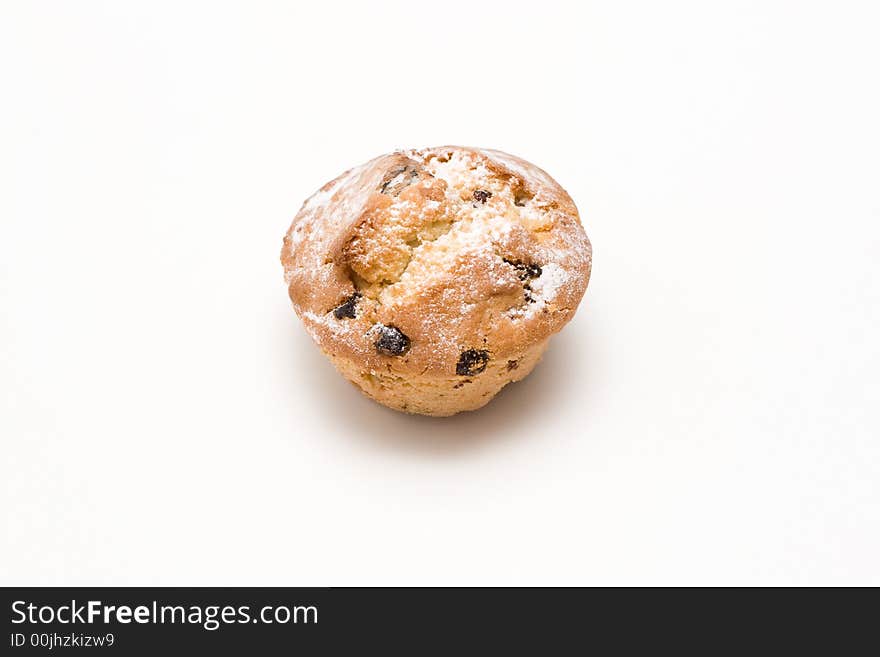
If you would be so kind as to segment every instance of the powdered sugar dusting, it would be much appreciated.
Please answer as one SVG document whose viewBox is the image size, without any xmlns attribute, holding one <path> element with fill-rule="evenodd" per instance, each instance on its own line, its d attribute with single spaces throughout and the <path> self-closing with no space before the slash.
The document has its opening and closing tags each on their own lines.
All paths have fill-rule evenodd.
<svg viewBox="0 0 880 657">
<path fill-rule="evenodd" d="M 555 263 L 548 263 L 542 267 L 541 275 L 531 280 L 529 288 L 529 303 L 509 311 L 510 317 L 529 318 L 542 311 L 555 300 L 560 289 L 569 282 L 570 277 L 567 271 Z"/>
<path fill-rule="evenodd" d="M 357 183 L 373 161 L 353 168 L 323 189 L 319 190 L 305 201 L 288 235 L 287 249 L 289 254 L 295 254 L 302 243 L 308 238 L 316 241 L 321 248 L 313 248 L 301 254 L 298 264 L 305 265 L 302 256 L 309 254 L 314 255 L 311 265 L 317 264 L 317 260 L 326 249 L 332 236 L 347 222 L 351 221 L 357 217 L 359 208 L 363 206 L 372 190 Z"/>
<path fill-rule="evenodd" d="M 567 282 L 569 277 L 568 273 L 556 263 L 550 263 L 543 266 L 541 275 L 531 282 L 531 288 L 538 296 L 546 300 L 550 300 L 554 298 L 559 288 Z"/>
</svg>

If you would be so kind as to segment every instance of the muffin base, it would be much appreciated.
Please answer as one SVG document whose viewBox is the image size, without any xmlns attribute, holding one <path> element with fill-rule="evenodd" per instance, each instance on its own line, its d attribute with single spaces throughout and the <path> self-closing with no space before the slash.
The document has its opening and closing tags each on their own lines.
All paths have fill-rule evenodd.
<svg viewBox="0 0 880 657">
<path fill-rule="evenodd" d="M 409 413 L 440 417 L 450 416 L 460 412 L 479 409 L 486 404 L 507 384 L 521 380 L 527 376 L 539 362 L 549 342 L 549 338 L 534 345 L 524 353 L 509 359 L 492 359 L 483 372 L 474 375 L 445 377 L 401 375 L 389 370 L 385 371 L 365 370 L 351 359 L 325 353 L 339 372 L 367 396 L 381 404 L 396 410 Z"/>
</svg>

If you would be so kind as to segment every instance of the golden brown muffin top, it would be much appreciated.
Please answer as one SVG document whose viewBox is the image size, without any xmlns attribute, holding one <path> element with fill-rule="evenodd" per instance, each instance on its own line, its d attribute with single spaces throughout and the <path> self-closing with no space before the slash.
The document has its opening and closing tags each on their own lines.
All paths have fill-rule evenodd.
<svg viewBox="0 0 880 657">
<path fill-rule="evenodd" d="M 366 370 L 444 376 L 477 371 L 489 359 L 514 359 L 521 352 L 557 331 L 571 318 L 587 287 L 591 266 L 591 247 L 571 198 L 547 173 L 522 159 L 497 151 L 449 146 L 389 153 L 346 172 L 320 189 L 304 203 L 285 237 L 281 257 L 293 305 L 313 338 L 331 355 L 352 358 Z"/>
</svg>

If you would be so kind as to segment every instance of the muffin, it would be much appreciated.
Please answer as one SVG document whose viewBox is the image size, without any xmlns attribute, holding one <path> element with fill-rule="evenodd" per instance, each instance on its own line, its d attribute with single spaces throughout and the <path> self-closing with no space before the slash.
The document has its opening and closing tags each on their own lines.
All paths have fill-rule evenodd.
<svg viewBox="0 0 880 657">
<path fill-rule="evenodd" d="M 551 337 L 571 319 L 587 287 L 591 269 L 591 247 L 571 198 L 545 171 L 523 160 L 499 151 L 451 146 L 385 154 L 339 176 L 305 201 L 284 239 L 281 257 L 290 298 L 307 331 L 339 371 L 369 397 L 396 410 L 440 417 L 482 407 L 507 384 L 526 377 L 539 361 Z"/>
</svg>

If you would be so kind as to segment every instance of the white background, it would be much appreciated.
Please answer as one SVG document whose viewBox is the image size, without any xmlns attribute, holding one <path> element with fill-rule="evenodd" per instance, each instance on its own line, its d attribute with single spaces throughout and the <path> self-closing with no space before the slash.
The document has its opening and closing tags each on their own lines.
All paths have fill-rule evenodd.
<svg viewBox="0 0 880 657">
<path fill-rule="evenodd" d="M 120 585 L 555 584 L 880 584 L 880 282 L 880 120 L 878 11 L 874 2 L 408 2 L 395 3 L 267 2 L 3 2 L 0 12 L 0 499 L 0 583 Z M 444 420 L 404 416 L 375 405 L 341 379 L 310 342 L 289 305 L 278 259 L 283 234 L 304 198 L 344 169 L 395 148 L 449 143 L 499 148 L 545 167 L 573 195 L 595 248 L 593 277 L 582 307 L 529 380 L 509 388 L 484 410 Z"/>
</svg>

